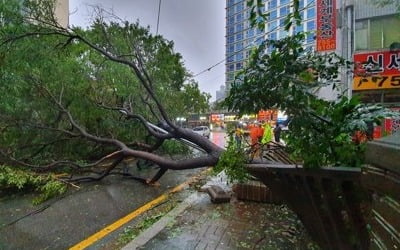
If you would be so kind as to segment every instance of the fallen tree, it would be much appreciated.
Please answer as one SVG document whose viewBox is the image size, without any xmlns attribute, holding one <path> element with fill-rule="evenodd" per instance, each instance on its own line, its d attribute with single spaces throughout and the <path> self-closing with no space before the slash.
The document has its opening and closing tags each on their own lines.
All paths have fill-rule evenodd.
<svg viewBox="0 0 400 250">
<path fill-rule="evenodd" d="M 110 174 L 123 161 L 130 158 L 141 159 L 151 162 L 160 168 L 152 178 L 131 177 L 144 183 L 154 184 L 168 170 L 180 170 L 214 166 L 223 150 L 206 138 L 175 124 L 172 119 L 183 112 L 198 112 L 206 108 L 209 96 L 200 92 L 196 82 L 183 83 L 189 78 L 181 60 L 181 56 L 173 51 L 173 43 L 167 41 L 160 36 L 152 36 L 147 29 L 140 27 L 138 23 L 128 23 L 101 9 L 96 9 L 98 15 L 87 30 L 76 27 L 62 27 L 57 21 L 54 14 L 54 1 L 43 0 L 39 1 L 25 1 L 23 5 L 2 4 L 1 62 L 2 66 L 0 90 L 5 94 L 2 98 L 0 127 L 3 137 L 0 141 L 1 161 L 9 165 L 23 167 L 36 172 L 67 172 L 72 173 L 64 181 L 73 182 L 99 180 Z M 168 140 L 183 140 L 202 150 L 205 154 L 189 159 L 174 160 L 155 151 Z M 129 176 L 130 173 L 120 173 Z"/>
</svg>

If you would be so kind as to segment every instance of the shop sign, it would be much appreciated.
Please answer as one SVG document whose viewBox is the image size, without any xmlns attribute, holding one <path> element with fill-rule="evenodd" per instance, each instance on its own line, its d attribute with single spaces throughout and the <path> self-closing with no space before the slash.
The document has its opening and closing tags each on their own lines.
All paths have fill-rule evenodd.
<svg viewBox="0 0 400 250">
<path fill-rule="evenodd" d="M 277 118 L 277 112 L 274 110 L 261 110 L 258 112 L 257 119 L 260 121 L 265 121 L 276 120 Z"/>
<path fill-rule="evenodd" d="M 219 122 L 224 120 L 224 114 L 211 114 L 211 122 Z"/>
<path fill-rule="evenodd" d="M 400 88 L 400 52 L 380 51 L 382 52 L 372 52 L 356 54 L 354 56 L 355 69 L 354 73 L 353 84 L 353 90 L 387 89 L 394 88 Z"/>
<path fill-rule="evenodd" d="M 336 0 L 317 0 L 317 18 L 316 51 L 327 51 L 336 49 Z"/>
</svg>

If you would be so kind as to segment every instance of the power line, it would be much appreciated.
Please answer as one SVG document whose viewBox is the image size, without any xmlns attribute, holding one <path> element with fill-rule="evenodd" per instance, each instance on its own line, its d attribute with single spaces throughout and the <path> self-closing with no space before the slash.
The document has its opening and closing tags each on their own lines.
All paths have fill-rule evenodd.
<svg viewBox="0 0 400 250">
<path fill-rule="evenodd" d="M 281 28 L 278 24 L 276 27 L 265 33 L 261 36 L 256 38 L 253 42 L 248 45 L 240 50 L 237 51 L 233 53 L 229 56 L 214 64 L 198 73 L 192 76 L 195 77 L 196 77 L 208 71 L 210 71 L 214 68 L 222 63 L 224 63 L 226 60 L 247 49 L 254 46 L 259 40 L 259 39 L 264 37 L 277 30 Z M 312 4 L 316 2 L 314 1 L 309 2 L 304 8 L 298 10 L 301 11 L 302 11 L 310 7 L 311 5 Z"/>
<path fill-rule="evenodd" d="M 158 13 L 157 20 L 156 35 L 158 35 L 159 26 L 160 14 L 161 4 L 161 0 L 159 0 Z"/>
</svg>

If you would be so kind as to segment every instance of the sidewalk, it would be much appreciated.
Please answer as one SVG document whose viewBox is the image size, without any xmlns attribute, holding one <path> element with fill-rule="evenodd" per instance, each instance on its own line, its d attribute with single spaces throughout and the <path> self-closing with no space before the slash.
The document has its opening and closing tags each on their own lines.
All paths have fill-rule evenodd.
<svg viewBox="0 0 400 250">
<path fill-rule="evenodd" d="M 151 227 L 145 231 L 123 248 L 124 250 L 137 249 L 183 249 L 187 250 L 196 249 L 308 249 L 311 242 L 302 225 L 294 213 L 283 205 L 278 206 L 273 204 L 237 201 L 233 195 L 230 203 L 218 204 L 211 203 L 210 198 L 206 192 L 198 192 L 193 194 Z M 202 189 L 214 184 L 220 186 L 226 191 L 231 192 L 231 186 L 227 185 L 224 176 L 220 175 L 211 179 Z"/>
</svg>

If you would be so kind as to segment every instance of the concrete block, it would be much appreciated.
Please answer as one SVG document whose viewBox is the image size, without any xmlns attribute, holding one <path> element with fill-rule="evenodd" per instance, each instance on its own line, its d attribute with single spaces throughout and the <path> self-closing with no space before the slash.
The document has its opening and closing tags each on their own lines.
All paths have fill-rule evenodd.
<svg viewBox="0 0 400 250">
<path fill-rule="evenodd" d="M 220 203 L 229 202 L 231 197 L 230 196 L 229 194 L 220 187 L 215 185 L 208 187 L 207 190 L 206 190 L 210 197 L 212 202 L 215 203 Z"/>
</svg>

